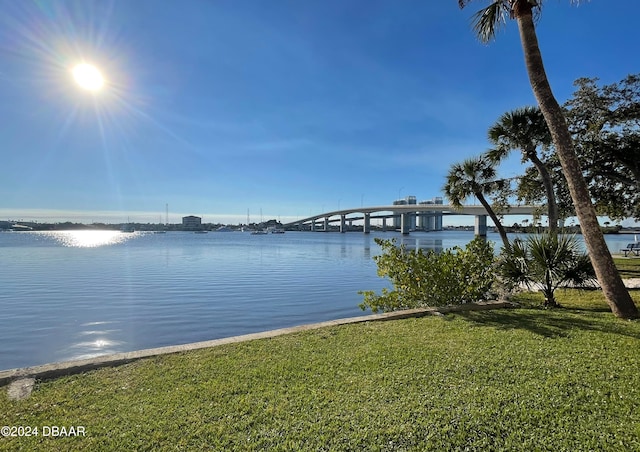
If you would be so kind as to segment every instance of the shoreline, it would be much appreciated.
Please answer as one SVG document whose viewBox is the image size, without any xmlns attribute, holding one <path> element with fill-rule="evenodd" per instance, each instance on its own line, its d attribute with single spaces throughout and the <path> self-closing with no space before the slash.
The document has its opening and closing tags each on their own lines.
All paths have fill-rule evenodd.
<svg viewBox="0 0 640 452">
<path fill-rule="evenodd" d="M 90 358 L 47 363 L 33 366 L 0 370 L 0 386 L 7 386 L 13 381 L 25 378 L 50 379 L 84 372 L 102 367 L 117 366 L 145 358 L 188 351 L 234 343 L 238 343 L 260 339 L 276 337 L 282 335 L 334 326 L 373 321 L 383 321 L 425 316 L 430 315 L 442 315 L 449 312 L 508 308 L 514 307 L 512 303 L 498 300 L 460 305 L 440 307 L 427 307 L 337 319 L 247 334 L 197 342 L 110 354 L 100 355 Z M 623 279 L 626 289 L 640 289 L 640 278 Z M 593 288 L 600 289 L 599 283 Z"/>
<path fill-rule="evenodd" d="M 0 370 L 0 386 L 8 385 L 13 381 L 30 378 L 45 380 L 81 373 L 103 367 L 117 366 L 146 358 L 230 344 L 275 337 L 288 334 L 334 326 L 375 321 L 382 321 L 421 317 L 429 315 L 441 315 L 452 312 L 509 308 L 513 307 L 512 303 L 504 301 L 487 301 L 454 306 L 418 308 L 379 314 L 374 314 L 333 320 L 296 326 L 205 341 L 119 353 L 97 356 L 93 358 L 50 363 L 28 367 Z"/>
</svg>

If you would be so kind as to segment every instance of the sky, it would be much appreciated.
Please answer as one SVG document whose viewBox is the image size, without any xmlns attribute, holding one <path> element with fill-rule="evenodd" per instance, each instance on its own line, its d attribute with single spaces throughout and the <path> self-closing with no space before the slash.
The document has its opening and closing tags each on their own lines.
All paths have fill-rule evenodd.
<svg viewBox="0 0 640 452">
<path fill-rule="evenodd" d="M 199 215 L 205 222 L 234 224 L 275 218 L 286 222 L 333 210 L 388 204 L 412 194 L 422 201 L 441 195 L 449 166 L 488 149 L 487 130 L 503 113 L 535 102 L 526 74 L 516 24 L 510 21 L 490 44 L 479 43 L 470 26 L 472 14 L 488 2 L 477 0 L 461 11 L 456 0 L 170 0 L 30 1 L 0 0 L 0 205 L 0 219 L 94 222 L 164 222 L 167 205 L 170 222 L 179 222 L 182 215 Z M 639 0 L 593 0 L 576 6 L 567 0 L 546 0 L 538 26 L 538 36 L 548 76 L 557 99 L 563 104 L 574 91 L 573 81 L 580 77 L 598 77 L 601 83 L 612 83 L 640 70 L 637 60 Z M 105 78 L 103 89 L 93 92 L 82 89 L 73 78 L 72 68 L 83 61 L 95 65 Z M 523 171 L 517 156 L 500 167 L 501 176 L 512 177 Z"/>
</svg>

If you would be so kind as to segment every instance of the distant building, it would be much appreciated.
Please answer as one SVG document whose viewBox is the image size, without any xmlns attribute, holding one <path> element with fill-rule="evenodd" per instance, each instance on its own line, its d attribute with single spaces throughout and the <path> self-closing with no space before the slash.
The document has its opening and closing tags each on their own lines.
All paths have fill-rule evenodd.
<svg viewBox="0 0 640 452">
<path fill-rule="evenodd" d="M 407 218 L 409 222 L 409 230 L 438 231 L 443 229 L 442 219 L 444 215 L 439 211 L 428 211 L 422 212 L 410 213 Z M 408 196 L 403 199 L 399 199 L 393 202 L 393 205 L 442 205 L 444 200 L 440 197 L 436 197 L 429 200 L 418 202 L 415 196 Z M 393 218 L 393 226 L 396 230 L 401 228 L 401 214 L 398 210 Z"/>
<path fill-rule="evenodd" d="M 201 217 L 193 216 L 184 216 L 186 217 L 182 217 L 182 223 L 183 229 L 190 230 L 202 229 L 202 221 Z"/>
<path fill-rule="evenodd" d="M 442 212 L 435 211 L 419 212 L 418 215 L 418 224 L 417 228 L 424 231 L 439 231 L 443 229 L 443 224 L 442 222 L 443 216 Z M 431 200 L 423 201 L 418 204 L 422 205 L 442 205 L 444 200 L 440 197 L 436 197 Z"/>
<path fill-rule="evenodd" d="M 403 199 L 399 199 L 393 202 L 393 205 L 413 205 L 417 204 L 416 196 L 407 196 Z M 401 229 L 401 218 L 400 213 L 397 213 L 397 216 L 394 217 L 394 225 L 393 225 L 395 229 Z M 409 228 L 411 230 L 415 230 L 415 215 L 410 215 L 408 219 L 410 223 Z"/>
</svg>

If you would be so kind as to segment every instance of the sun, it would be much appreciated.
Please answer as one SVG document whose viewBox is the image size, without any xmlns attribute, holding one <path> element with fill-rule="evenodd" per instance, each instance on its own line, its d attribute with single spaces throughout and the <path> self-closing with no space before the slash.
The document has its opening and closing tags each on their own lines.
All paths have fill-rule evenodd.
<svg viewBox="0 0 640 452">
<path fill-rule="evenodd" d="M 85 63 L 80 63 L 72 68 L 73 77 L 80 87 L 89 91 L 98 91 L 102 89 L 104 85 L 104 78 L 98 69 L 93 65 Z"/>
</svg>

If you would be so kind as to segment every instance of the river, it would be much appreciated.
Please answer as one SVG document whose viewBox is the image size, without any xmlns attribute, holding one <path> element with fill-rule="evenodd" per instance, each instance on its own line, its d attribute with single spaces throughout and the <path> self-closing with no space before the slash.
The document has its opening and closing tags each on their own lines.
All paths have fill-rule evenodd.
<svg viewBox="0 0 640 452">
<path fill-rule="evenodd" d="M 412 247 L 443 249 L 465 244 L 474 237 L 472 232 L 458 231 L 416 233 L 403 237 L 396 233 L 330 233 L 288 232 L 284 234 L 253 235 L 239 232 L 211 232 L 207 234 L 176 232 L 157 234 L 144 232 L 124 233 L 117 231 L 60 231 L 56 232 L 0 232 L 0 370 L 121 352 L 214 339 L 327 320 L 361 315 L 359 290 L 379 290 L 389 284 L 377 276 L 373 256 L 380 253 L 374 237 L 397 238 Z M 616 252 L 633 238 L 623 235 L 606 237 L 610 248 Z M 490 234 L 490 240 L 500 242 L 497 234 Z"/>
</svg>

